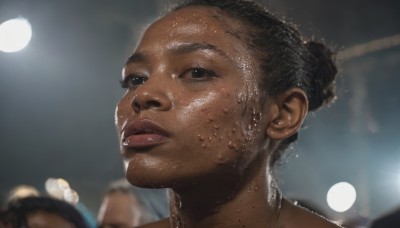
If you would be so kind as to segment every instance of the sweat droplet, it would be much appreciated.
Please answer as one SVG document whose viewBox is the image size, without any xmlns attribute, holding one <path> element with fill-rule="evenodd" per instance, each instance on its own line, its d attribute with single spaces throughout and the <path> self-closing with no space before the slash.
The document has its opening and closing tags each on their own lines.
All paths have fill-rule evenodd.
<svg viewBox="0 0 400 228">
<path fill-rule="evenodd" d="M 205 137 L 200 135 L 198 135 L 198 139 L 201 141 L 204 141 L 205 139 Z"/>
<path fill-rule="evenodd" d="M 231 141 L 228 142 L 228 147 L 231 148 L 235 147 L 234 146 L 233 142 Z"/>
</svg>

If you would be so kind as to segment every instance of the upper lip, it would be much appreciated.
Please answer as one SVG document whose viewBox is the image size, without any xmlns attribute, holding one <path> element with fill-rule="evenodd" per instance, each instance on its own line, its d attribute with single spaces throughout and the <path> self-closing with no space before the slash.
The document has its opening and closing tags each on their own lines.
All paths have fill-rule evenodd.
<svg viewBox="0 0 400 228">
<path fill-rule="evenodd" d="M 167 137 L 169 136 L 169 133 L 165 130 L 158 124 L 148 119 L 140 119 L 142 120 L 137 120 L 132 122 L 131 124 L 127 124 L 122 130 L 122 138 L 123 142 L 127 137 L 134 135 L 143 134 L 154 134 L 161 135 Z"/>
</svg>

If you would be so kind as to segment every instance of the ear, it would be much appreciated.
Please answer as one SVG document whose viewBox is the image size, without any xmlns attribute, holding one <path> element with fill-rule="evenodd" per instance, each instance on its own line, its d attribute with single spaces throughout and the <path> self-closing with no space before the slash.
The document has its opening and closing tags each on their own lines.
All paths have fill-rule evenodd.
<svg viewBox="0 0 400 228">
<path fill-rule="evenodd" d="M 304 91 L 298 88 L 292 88 L 290 89 L 278 94 L 272 102 L 271 106 L 269 106 L 269 120 L 268 125 L 266 129 L 266 133 L 270 138 L 278 140 L 283 140 L 293 135 L 298 132 L 303 122 L 308 111 L 308 100 L 306 95 Z"/>
</svg>

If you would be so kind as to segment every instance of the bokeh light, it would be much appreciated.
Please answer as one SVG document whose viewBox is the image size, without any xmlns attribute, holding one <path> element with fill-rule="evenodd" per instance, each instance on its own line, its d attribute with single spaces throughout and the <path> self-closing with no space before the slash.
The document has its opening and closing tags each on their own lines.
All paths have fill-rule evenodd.
<svg viewBox="0 0 400 228">
<path fill-rule="evenodd" d="M 327 194 L 327 202 L 330 208 L 338 212 L 344 212 L 351 208 L 353 205 L 356 199 L 356 191 L 354 187 L 350 184 L 346 182 L 341 182 L 332 186 L 329 190 Z"/>
<path fill-rule="evenodd" d="M 31 39 L 32 35 L 32 29 L 29 21 L 23 18 L 16 18 L 5 21 L 0 25 L 0 51 L 9 53 L 10 52 L 16 52 L 21 50 L 26 47 L 29 43 Z"/>
</svg>

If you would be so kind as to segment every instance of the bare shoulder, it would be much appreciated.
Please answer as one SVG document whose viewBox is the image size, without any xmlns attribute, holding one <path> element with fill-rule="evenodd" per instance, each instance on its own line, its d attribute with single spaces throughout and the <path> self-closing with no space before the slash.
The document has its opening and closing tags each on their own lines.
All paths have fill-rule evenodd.
<svg viewBox="0 0 400 228">
<path fill-rule="evenodd" d="M 137 227 L 138 228 L 168 228 L 170 227 L 169 218 L 165 218 L 167 219 L 159 220 L 159 221 L 147 224 Z"/>
<path fill-rule="evenodd" d="M 280 222 L 281 220 L 281 227 L 290 228 L 341 228 L 341 226 L 319 215 L 308 210 L 294 205 L 286 200 L 286 202 L 282 212 Z"/>
</svg>

